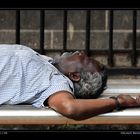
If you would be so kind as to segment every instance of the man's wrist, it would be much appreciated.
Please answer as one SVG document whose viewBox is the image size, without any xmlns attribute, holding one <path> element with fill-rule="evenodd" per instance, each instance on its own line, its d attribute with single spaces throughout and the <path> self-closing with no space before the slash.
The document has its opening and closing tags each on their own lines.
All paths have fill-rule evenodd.
<svg viewBox="0 0 140 140">
<path fill-rule="evenodd" d="M 110 96 L 112 97 L 108 97 L 115 100 L 116 104 L 116 106 L 115 110 L 120 110 L 121 108 L 121 104 L 119 102 L 117 97 L 113 96 Z"/>
</svg>

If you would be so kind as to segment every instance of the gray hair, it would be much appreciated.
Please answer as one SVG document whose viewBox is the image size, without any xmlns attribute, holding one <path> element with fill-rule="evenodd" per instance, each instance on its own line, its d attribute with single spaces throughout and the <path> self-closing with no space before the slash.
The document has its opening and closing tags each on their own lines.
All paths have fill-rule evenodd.
<svg viewBox="0 0 140 140">
<path fill-rule="evenodd" d="M 106 81 L 102 81 L 104 80 L 103 77 L 104 76 L 102 72 L 101 75 L 99 72 L 95 72 L 93 75 L 91 72 L 82 72 L 80 73 L 81 77 L 81 78 L 79 82 L 74 82 L 74 84 L 75 94 L 76 98 L 97 98 L 102 92 L 105 88 L 106 84 Z"/>
<path fill-rule="evenodd" d="M 102 93 L 106 86 L 107 78 L 106 68 L 104 66 L 104 69 L 102 73 L 97 72 L 93 74 L 90 72 L 83 72 L 85 71 L 80 72 L 81 80 L 77 82 L 73 82 L 75 91 L 75 97 L 78 98 L 96 98 Z M 61 62 L 62 58 L 64 58 L 72 54 L 70 53 L 72 52 L 67 52 L 63 53 L 60 57 L 59 55 L 54 58 L 54 64 L 56 65 Z M 77 53 L 77 52 L 78 51 L 74 52 Z"/>
</svg>

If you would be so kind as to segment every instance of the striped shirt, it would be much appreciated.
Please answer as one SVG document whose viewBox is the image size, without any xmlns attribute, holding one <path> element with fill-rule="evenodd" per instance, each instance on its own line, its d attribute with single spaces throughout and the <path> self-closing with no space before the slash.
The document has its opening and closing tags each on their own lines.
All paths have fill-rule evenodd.
<svg viewBox="0 0 140 140">
<path fill-rule="evenodd" d="M 43 102 L 51 95 L 57 92 L 62 90 L 70 92 L 73 96 L 74 91 L 73 84 L 69 78 L 68 78 L 52 65 L 51 62 L 54 60 L 51 58 L 46 56 L 44 57 L 30 48 L 22 45 L 12 44 L 1 44 L 0 47 L 0 105 L 5 104 L 30 104 L 38 108 L 44 107 L 44 106 Z"/>
</svg>

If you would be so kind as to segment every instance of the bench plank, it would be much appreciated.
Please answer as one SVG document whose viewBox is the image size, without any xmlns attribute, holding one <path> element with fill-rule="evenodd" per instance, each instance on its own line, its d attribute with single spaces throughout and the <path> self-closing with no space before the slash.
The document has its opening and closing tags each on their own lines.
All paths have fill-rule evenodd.
<svg viewBox="0 0 140 140">
<path fill-rule="evenodd" d="M 126 109 L 121 111 L 115 112 L 106 113 L 93 117 L 92 118 L 80 121 L 76 121 L 71 119 L 69 119 L 54 111 L 48 108 L 44 109 L 38 109 L 34 108 L 31 106 L 21 105 L 23 106 L 3 106 L 1 110 L 0 111 L 0 124 L 140 124 L 140 108 Z"/>
</svg>

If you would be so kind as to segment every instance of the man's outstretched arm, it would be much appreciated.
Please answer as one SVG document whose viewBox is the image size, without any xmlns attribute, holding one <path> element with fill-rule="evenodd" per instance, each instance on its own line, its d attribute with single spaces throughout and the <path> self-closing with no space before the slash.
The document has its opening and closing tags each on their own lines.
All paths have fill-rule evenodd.
<svg viewBox="0 0 140 140">
<path fill-rule="evenodd" d="M 50 97 L 48 100 L 48 103 L 49 107 L 53 109 L 63 115 L 69 118 L 75 119 L 76 120 L 80 120 L 89 118 L 94 116 L 97 115 L 104 113 L 109 112 L 114 109 L 116 108 L 117 104 L 115 100 L 110 98 L 98 99 L 76 99 L 69 93 L 65 91 L 60 91 L 62 92 L 58 92 L 51 96 Z M 137 100 L 137 101 L 130 96 L 128 95 L 120 95 L 119 97 L 118 95 L 118 100 L 122 106 L 123 107 L 127 107 L 140 106 L 140 98 L 138 99 Z"/>
</svg>

